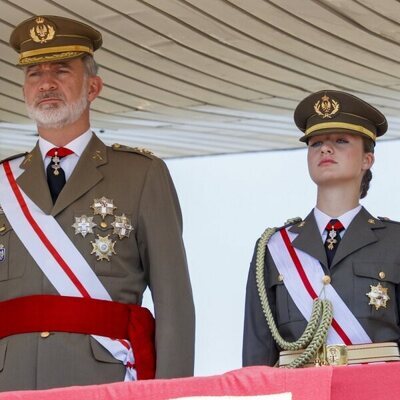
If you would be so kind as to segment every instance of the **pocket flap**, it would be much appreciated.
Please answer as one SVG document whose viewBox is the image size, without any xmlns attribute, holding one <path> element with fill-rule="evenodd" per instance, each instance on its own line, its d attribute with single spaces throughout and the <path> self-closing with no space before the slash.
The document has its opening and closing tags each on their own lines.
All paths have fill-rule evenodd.
<svg viewBox="0 0 400 400">
<path fill-rule="evenodd" d="M 355 275 L 374 279 L 381 281 L 386 281 L 391 282 L 397 284 L 400 282 L 400 264 L 389 263 L 373 262 L 353 262 L 353 270 Z"/>
<path fill-rule="evenodd" d="M 121 364 L 121 361 L 120 361 L 113 357 L 109 351 L 100 344 L 97 340 L 92 337 L 90 337 L 90 342 L 94 358 L 98 361 L 103 362 L 112 363 L 116 363 Z"/>
</svg>

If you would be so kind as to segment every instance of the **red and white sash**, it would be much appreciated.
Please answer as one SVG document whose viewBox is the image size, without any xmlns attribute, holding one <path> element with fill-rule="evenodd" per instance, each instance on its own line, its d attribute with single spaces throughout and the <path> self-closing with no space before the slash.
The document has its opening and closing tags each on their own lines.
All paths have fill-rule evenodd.
<svg viewBox="0 0 400 400">
<path fill-rule="evenodd" d="M 19 168 L 22 158 L 18 158 L 11 161 L 6 161 L 0 165 L 0 203 L 7 218 L 17 235 L 39 267 L 60 294 L 66 296 L 85 297 L 112 301 L 111 297 L 101 282 L 82 255 L 77 249 L 57 222 L 54 217 L 47 215 L 35 204 L 29 198 L 19 187 L 16 180 L 23 170 Z M 103 336 L 91 335 L 101 344 L 117 359 L 123 363 L 126 367 L 125 381 L 137 380 L 137 375 L 134 366 L 134 357 L 131 345 L 128 340 L 114 340 Z"/>
<path fill-rule="evenodd" d="M 327 342 L 329 344 L 339 344 L 343 343 L 347 345 L 354 344 L 370 343 L 372 342 L 368 335 L 355 316 L 340 297 L 331 284 L 323 285 L 323 278 L 325 274 L 318 260 L 304 252 L 293 247 L 291 243 L 298 234 L 291 233 L 288 229 L 281 229 L 272 236 L 267 245 L 270 253 L 279 272 L 284 278 L 284 284 L 294 302 L 306 320 L 309 321 L 311 314 L 313 302 L 315 298 L 329 299 L 333 305 L 334 318 L 331 327 L 329 328 Z"/>
</svg>

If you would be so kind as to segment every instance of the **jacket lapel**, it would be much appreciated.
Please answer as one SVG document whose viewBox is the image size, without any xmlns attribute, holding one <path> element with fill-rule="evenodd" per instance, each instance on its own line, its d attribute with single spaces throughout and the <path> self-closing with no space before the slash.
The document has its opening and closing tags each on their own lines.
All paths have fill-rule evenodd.
<svg viewBox="0 0 400 400">
<path fill-rule="evenodd" d="M 88 191 L 104 178 L 102 174 L 98 169 L 98 167 L 107 163 L 107 154 L 105 144 L 98 139 L 96 135 L 93 136 L 80 158 L 71 176 L 66 183 L 51 211 L 51 215 L 55 216 L 61 212 L 67 207 Z"/>
<path fill-rule="evenodd" d="M 370 215 L 363 207 L 357 215 L 356 215 L 346 231 L 338 247 L 331 265 L 331 269 L 346 257 L 361 248 L 378 241 L 378 239 L 374 231 L 376 229 L 381 229 L 385 228 L 384 223 Z"/>
<path fill-rule="evenodd" d="M 53 205 L 44 169 L 44 166 L 40 150 L 37 143 L 33 150 L 29 152 L 20 166 L 25 171 L 16 179 L 19 186 L 23 191 L 45 214 L 50 214 L 53 207 Z"/>
<path fill-rule="evenodd" d="M 314 215 L 314 211 L 311 211 L 304 221 L 292 226 L 289 231 L 293 233 L 297 233 L 299 235 L 292 242 L 293 247 L 302 251 L 310 255 L 318 260 L 325 266 L 327 266 L 327 259 L 325 250 L 322 242 L 321 235 L 318 229 Z"/>
</svg>

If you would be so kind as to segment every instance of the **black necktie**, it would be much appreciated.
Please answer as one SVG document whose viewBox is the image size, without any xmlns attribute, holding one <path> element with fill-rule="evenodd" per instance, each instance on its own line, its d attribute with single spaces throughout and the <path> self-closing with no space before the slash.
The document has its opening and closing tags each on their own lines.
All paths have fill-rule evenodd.
<svg viewBox="0 0 400 400">
<path fill-rule="evenodd" d="M 47 167 L 47 179 L 53 203 L 53 204 L 57 201 L 58 196 L 66 182 L 65 174 L 64 170 L 60 167 L 60 162 L 62 158 L 73 153 L 72 151 L 66 148 L 54 148 L 48 151 L 47 156 L 51 156 L 51 161 Z"/>
<path fill-rule="evenodd" d="M 341 240 L 340 232 L 344 230 L 344 228 L 340 221 L 336 219 L 331 219 L 328 223 L 325 229 L 326 229 L 327 233 L 327 237 L 324 244 L 326 252 L 328 263 L 329 268 L 333 259 L 338 246 Z"/>
</svg>

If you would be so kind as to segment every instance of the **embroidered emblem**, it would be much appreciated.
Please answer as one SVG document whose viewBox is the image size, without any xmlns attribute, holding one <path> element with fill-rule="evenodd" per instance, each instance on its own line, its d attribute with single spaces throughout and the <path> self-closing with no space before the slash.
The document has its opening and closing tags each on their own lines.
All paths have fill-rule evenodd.
<svg viewBox="0 0 400 400">
<path fill-rule="evenodd" d="M 112 199 L 109 199 L 103 196 L 102 198 L 98 199 L 94 199 L 93 205 L 89 206 L 94 209 L 94 215 L 101 215 L 103 219 L 104 219 L 106 215 L 114 215 L 114 211 L 117 207 L 114 206 L 113 201 Z"/>
<path fill-rule="evenodd" d="M 370 292 L 366 294 L 369 298 L 370 300 L 369 305 L 371 305 L 375 306 L 376 311 L 377 310 L 381 307 L 386 308 L 386 304 L 389 299 L 390 301 L 390 298 L 388 294 L 388 288 L 383 287 L 379 282 L 377 286 L 370 285 L 370 289 L 371 288 Z"/>
<path fill-rule="evenodd" d="M 339 110 L 340 106 L 338 102 L 338 101 L 329 98 L 328 96 L 324 95 L 322 98 L 315 103 L 314 108 L 315 112 L 324 119 L 327 118 L 332 118 Z"/>
<path fill-rule="evenodd" d="M 93 247 L 91 254 L 95 254 L 97 256 L 97 260 L 99 261 L 104 260 L 110 261 L 110 256 L 111 258 L 112 254 L 116 254 L 114 247 L 116 243 L 116 242 L 109 239 L 109 235 L 103 237 L 97 234 L 98 238 L 99 239 L 95 239 L 95 242 L 90 241 Z"/>
<path fill-rule="evenodd" d="M 76 229 L 75 230 L 75 234 L 80 234 L 84 237 L 89 233 L 93 233 L 93 227 L 97 226 L 97 224 L 93 222 L 93 217 L 89 217 L 85 215 L 83 215 L 79 217 L 75 217 L 75 223 L 71 226 Z"/>
<path fill-rule="evenodd" d="M 96 150 L 94 154 L 92 155 L 92 159 L 97 160 L 103 160 L 103 157 L 101 156 L 101 152 L 102 151 Z"/>
<path fill-rule="evenodd" d="M 3 244 L 0 244 L 0 262 L 3 262 L 5 259 L 6 254 L 6 250 Z"/>
<path fill-rule="evenodd" d="M 24 165 L 31 162 L 33 156 L 30 152 L 29 154 L 27 154 L 22 164 L 23 165 Z"/>
<path fill-rule="evenodd" d="M 43 44 L 53 39 L 55 35 L 55 27 L 49 24 L 45 24 L 45 22 L 44 18 L 40 17 L 39 17 L 35 19 L 36 25 L 30 29 L 30 36 L 31 38 L 34 42 Z"/>
<path fill-rule="evenodd" d="M 115 221 L 111 224 L 114 228 L 114 229 L 113 233 L 118 235 L 121 240 L 125 237 L 129 237 L 130 234 L 133 229 L 133 227 L 129 218 L 125 216 L 125 214 L 120 215 L 122 216 L 115 216 Z"/>
</svg>

